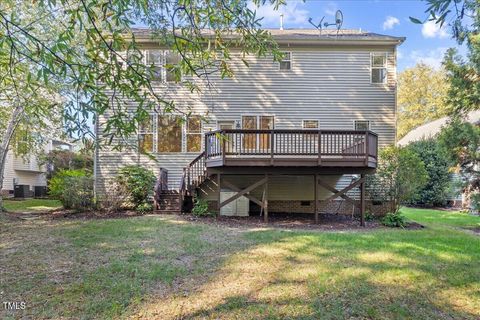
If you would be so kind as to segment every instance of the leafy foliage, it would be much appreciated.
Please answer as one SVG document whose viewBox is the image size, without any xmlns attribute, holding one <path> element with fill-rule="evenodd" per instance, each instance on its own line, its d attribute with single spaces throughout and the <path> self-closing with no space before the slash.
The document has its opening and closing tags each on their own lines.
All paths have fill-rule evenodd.
<svg viewBox="0 0 480 320">
<path fill-rule="evenodd" d="M 411 203 L 416 205 L 439 206 L 445 205 L 445 201 L 450 185 L 450 176 L 449 174 L 450 164 L 449 160 L 440 146 L 437 141 L 433 139 L 423 140 L 414 142 L 407 146 L 407 148 L 416 154 L 422 161 L 424 163 L 428 178 L 426 184 L 419 192 L 417 198 Z"/>
<path fill-rule="evenodd" d="M 440 146 L 450 162 L 450 165 L 457 167 L 462 178 L 462 185 L 463 191 L 468 195 L 470 194 L 474 195 L 480 191 L 480 173 L 479 169 L 480 157 L 480 128 L 472 124 L 459 119 L 455 119 L 447 126 L 443 128 L 438 138 Z"/>
<path fill-rule="evenodd" d="M 135 209 L 144 208 L 142 206 L 149 203 L 150 198 L 153 194 L 154 186 L 156 179 L 152 171 L 141 166 L 137 165 L 129 165 L 120 169 L 117 178 L 117 183 L 128 191 L 128 200 L 133 208 Z"/>
<path fill-rule="evenodd" d="M 384 218 L 383 216 L 382 222 L 385 226 L 392 227 L 399 227 L 404 228 L 407 224 L 405 217 L 399 212 L 395 212 L 397 213 L 387 213 Z"/>
<path fill-rule="evenodd" d="M 89 153 L 78 153 L 67 150 L 54 150 L 46 154 L 41 157 L 41 161 L 47 165 L 47 178 L 51 177 L 61 170 L 77 170 L 81 169 L 92 174 L 93 170 L 93 154 Z"/>
<path fill-rule="evenodd" d="M 213 214 L 209 211 L 209 208 L 208 203 L 206 200 L 197 198 L 195 201 L 194 206 L 192 210 L 192 214 L 196 216 L 208 216 Z"/>
<path fill-rule="evenodd" d="M 423 124 L 437 119 L 447 115 L 448 111 L 445 101 L 447 96 L 448 84 L 445 71 L 442 69 L 437 70 L 425 64 L 421 63 L 409 68 L 400 73 L 398 77 L 398 122 L 397 127 L 398 137 L 401 138 L 411 130 Z"/>
<path fill-rule="evenodd" d="M 379 156 L 379 162 L 376 174 L 371 175 L 367 175 L 367 191 L 370 197 L 373 201 L 384 202 L 390 202 L 392 213 L 397 213 L 401 204 L 411 201 L 417 198 L 420 191 L 427 183 L 428 175 L 424 164 L 417 154 L 406 148 L 402 148 L 390 146 L 381 150 Z"/>
<path fill-rule="evenodd" d="M 49 181 L 49 195 L 61 201 L 65 209 L 75 209 L 80 210 L 92 208 L 94 203 L 93 198 L 93 178 L 83 170 L 61 170 Z"/>
</svg>

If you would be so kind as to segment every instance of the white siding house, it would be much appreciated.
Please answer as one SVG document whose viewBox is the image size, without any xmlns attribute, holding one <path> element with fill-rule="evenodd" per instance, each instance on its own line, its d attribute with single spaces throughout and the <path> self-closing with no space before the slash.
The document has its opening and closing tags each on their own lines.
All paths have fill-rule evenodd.
<svg viewBox="0 0 480 320">
<path fill-rule="evenodd" d="M 327 30 L 321 34 L 316 30 L 270 30 L 286 57 L 282 63 L 276 62 L 270 57 L 246 57 L 249 67 L 242 63 L 238 54 L 233 54 L 234 77 L 223 79 L 217 74 L 212 74 L 209 79 L 214 86 L 199 93 L 192 93 L 178 84 L 159 82 L 156 88 L 168 99 L 174 100 L 177 108 L 206 117 L 207 121 L 202 123 L 200 131 L 191 131 L 185 123 L 178 130 L 178 146 L 165 151 L 164 131 L 160 130 L 163 122 L 163 115 L 152 115 L 154 125 L 145 132 L 141 132 L 140 139 L 148 139 L 147 146 L 155 158 L 156 162 L 134 150 L 115 151 L 107 147 L 96 151 L 96 192 L 101 195 L 114 177 L 119 168 L 128 164 L 140 164 L 157 172 L 162 168 L 168 169 L 168 188 L 178 189 L 182 181 L 183 169 L 205 149 L 205 140 L 202 134 L 219 129 L 257 129 L 342 130 L 370 130 L 378 135 L 378 146 L 383 146 L 395 143 L 396 129 L 396 47 L 403 42 L 404 38 L 388 36 L 353 30 L 341 30 L 338 35 Z M 269 199 L 313 200 L 313 180 L 304 176 L 286 175 L 272 177 Z M 152 50 L 163 50 L 155 46 L 147 30 L 138 30 L 135 38 L 145 46 L 145 56 Z M 332 181 L 337 181 L 337 188 L 351 182 L 352 176 L 340 170 Z M 97 134 L 101 135 L 105 122 L 108 118 L 108 114 L 98 119 Z M 200 148 L 188 146 L 195 138 L 188 137 L 200 133 Z M 231 181 L 248 181 L 247 176 L 232 177 Z M 207 192 L 206 198 L 213 199 L 217 196 Z M 330 193 L 325 191 L 319 197 L 327 197 Z M 138 137 L 131 137 L 134 142 Z M 262 192 L 256 191 L 258 197 Z"/>
</svg>

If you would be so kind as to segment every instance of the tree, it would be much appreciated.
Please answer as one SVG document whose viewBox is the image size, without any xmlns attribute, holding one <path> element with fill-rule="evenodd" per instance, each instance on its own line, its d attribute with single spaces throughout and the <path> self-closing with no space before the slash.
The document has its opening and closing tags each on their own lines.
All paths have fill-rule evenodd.
<svg viewBox="0 0 480 320">
<path fill-rule="evenodd" d="M 224 77 L 234 74 L 230 66 L 231 48 L 238 48 L 243 55 L 252 54 L 259 56 L 270 54 L 278 60 L 281 54 L 268 32 L 260 29 L 260 20 L 249 6 L 250 2 L 257 6 L 266 2 L 273 3 L 277 9 L 284 0 L 120 0 L 81 0 L 77 1 L 55 0 L 24 1 L 20 0 L 2 0 L 0 4 L 0 89 L 4 103 L 0 112 L 7 121 L 0 134 L 0 185 L 3 181 L 3 171 L 6 152 L 11 146 L 10 141 L 22 119 L 43 121 L 46 112 L 52 110 L 55 105 L 38 105 L 36 94 L 41 90 L 54 94 L 60 93 L 65 99 L 61 109 L 67 131 L 84 137 L 91 133 L 88 119 L 109 112 L 102 143 L 114 144 L 117 149 L 124 147 L 131 135 L 148 116 L 149 112 L 160 111 L 172 112 L 176 110 L 175 101 L 166 100 L 153 89 L 150 80 L 154 72 L 152 67 L 143 65 L 143 56 L 132 30 L 133 23 L 144 24 L 152 30 L 156 40 L 179 54 L 182 58 L 178 64 L 166 66 L 182 84 L 194 91 L 202 89 L 193 81 L 187 80 L 183 81 L 181 75 L 208 83 L 209 75 L 213 72 L 218 72 Z M 126 111 L 129 103 L 135 103 L 139 107 L 132 113 Z M 177 110 L 187 115 L 185 110 Z"/>
<path fill-rule="evenodd" d="M 376 174 L 372 175 L 367 175 L 367 191 L 371 199 L 375 201 L 388 202 L 391 206 L 391 213 L 398 213 L 401 205 L 416 199 L 420 190 L 424 187 L 427 182 L 428 176 L 424 164 L 417 154 L 406 148 L 402 148 L 393 146 L 389 146 L 382 149 L 379 154 L 379 162 Z"/>
<path fill-rule="evenodd" d="M 458 168 L 462 178 L 464 192 L 468 195 L 473 194 L 478 194 L 480 191 L 480 132 L 480 128 L 470 123 L 464 122 L 460 119 L 456 119 L 447 126 L 443 128 L 438 137 L 440 146 L 450 162 L 450 165 Z"/>
<path fill-rule="evenodd" d="M 425 11 L 427 17 L 426 21 L 432 21 L 441 27 L 448 25 L 452 32 L 452 36 L 460 44 L 466 43 L 468 49 L 467 60 L 460 57 L 455 49 L 449 49 L 445 57 L 444 66 L 447 72 L 447 77 L 450 84 L 450 88 L 448 92 L 447 102 L 450 108 L 450 113 L 454 116 L 460 116 L 464 115 L 469 111 L 480 109 L 480 3 L 478 0 L 426 0 L 427 8 Z M 420 19 L 410 17 L 411 21 L 419 24 L 423 23 Z"/>
<path fill-rule="evenodd" d="M 444 69 L 437 70 L 423 63 L 419 63 L 413 67 L 405 70 L 399 74 L 398 81 L 398 113 L 397 134 L 399 139 L 411 130 L 423 124 L 437 119 L 447 115 L 447 109 L 445 101 L 447 95 L 448 83 Z"/>
<path fill-rule="evenodd" d="M 427 140 L 422 140 L 411 143 L 406 147 L 418 156 L 424 164 L 428 176 L 425 186 L 419 191 L 417 196 L 412 203 L 430 206 L 441 206 L 445 205 L 445 201 L 450 185 L 450 176 L 449 172 L 450 166 L 450 162 L 436 139 L 429 139 Z"/>
</svg>

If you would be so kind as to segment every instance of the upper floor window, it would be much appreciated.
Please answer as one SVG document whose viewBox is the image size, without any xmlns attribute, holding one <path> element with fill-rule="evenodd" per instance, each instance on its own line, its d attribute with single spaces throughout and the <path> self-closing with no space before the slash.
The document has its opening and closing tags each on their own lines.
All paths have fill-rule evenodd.
<svg viewBox="0 0 480 320">
<path fill-rule="evenodd" d="M 370 130 L 370 121 L 364 120 L 356 120 L 358 121 L 354 121 L 354 124 L 355 130 Z"/>
<path fill-rule="evenodd" d="M 374 83 L 386 83 L 387 81 L 387 54 L 385 53 L 371 53 L 371 82 Z"/>
<path fill-rule="evenodd" d="M 319 124 L 318 120 L 303 120 L 303 121 L 302 125 L 304 129 L 317 129 L 319 128 Z"/>
<path fill-rule="evenodd" d="M 178 54 L 171 51 L 159 50 L 147 50 L 145 56 L 146 61 L 146 65 L 151 68 L 152 73 L 152 77 L 154 81 L 160 81 L 173 82 L 176 80 L 175 73 L 173 67 L 180 62 L 180 57 Z"/>
<path fill-rule="evenodd" d="M 291 70 L 291 56 L 292 58 L 291 52 L 282 52 L 283 56 L 282 60 L 279 63 L 279 69 L 282 70 Z"/>
</svg>

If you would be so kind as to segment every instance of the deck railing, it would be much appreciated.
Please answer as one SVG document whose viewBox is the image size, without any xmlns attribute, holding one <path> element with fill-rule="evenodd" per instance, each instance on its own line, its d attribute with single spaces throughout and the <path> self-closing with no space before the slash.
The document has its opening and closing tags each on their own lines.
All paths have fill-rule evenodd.
<svg viewBox="0 0 480 320">
<path fill-rule="evenodd" d="M 376 161 L 378 138 L 375 133 L 367 130 L 313 130 L 309 129 L 299 130 L 284 129 L 262 130 L 227 129 L 209 132 L 205 134 L 205 160 L 232 157 L 252 156 L 278 158 L 317 157 L 320 164 L 323 159 L 364 159 L 366 164 L 371 160 Z"/>
</svg>

